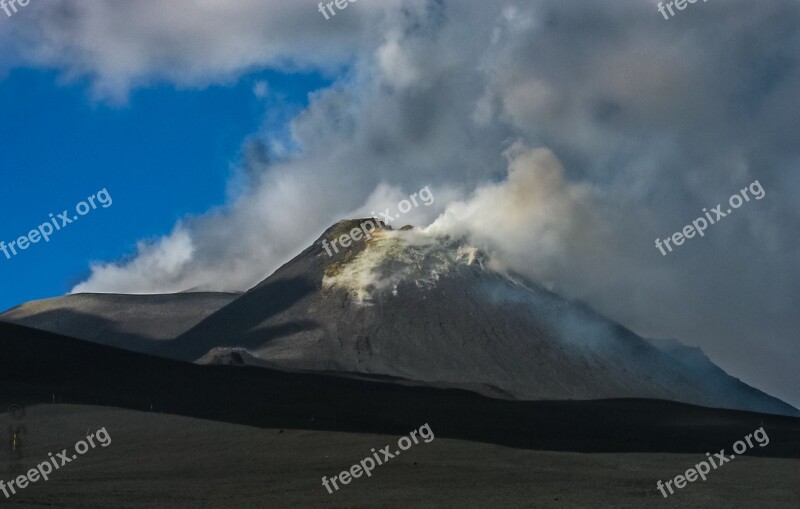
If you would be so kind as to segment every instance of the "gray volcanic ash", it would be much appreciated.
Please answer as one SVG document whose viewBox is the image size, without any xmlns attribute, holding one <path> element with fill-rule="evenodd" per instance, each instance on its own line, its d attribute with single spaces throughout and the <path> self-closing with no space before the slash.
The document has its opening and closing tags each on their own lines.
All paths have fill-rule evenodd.
<svg viewBox="0 0 800 509">
<path fill-rule="evenodd" d="M 330 241 L 364 222 L 350 220 L 334 225 L 315 243 L 255 287 L 166 346 L 162 352 L 170 357 L 194 361 L 216 349 L 240 348 L 270 366 L 294 369 L 390 376 L 439 385 L 466 386 L 512 398 L 533 400 L 546 399 L 653 398 L 719 407 L 798 415 L 794 408 L 735 379 L 709 362 L 699 367 L 695 359 L 683 358 L 694 351 L 674 348 L 667 351 L 580 304 L 563 299 L 532 282 L 494 268 L 482 252 L 460 240 L 411 229 L 395 230 L 385 227 L 330 258 L 319 244 L 324 239 Z"/>
</svg>

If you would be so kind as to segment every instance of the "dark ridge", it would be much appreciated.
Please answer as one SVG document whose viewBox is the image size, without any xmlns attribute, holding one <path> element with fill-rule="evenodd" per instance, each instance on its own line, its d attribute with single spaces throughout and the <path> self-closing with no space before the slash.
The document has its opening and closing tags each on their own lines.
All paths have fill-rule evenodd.
<svg viewBox="0 0 800 509">
<path fill-rule="evenodd" d="M 800 419 L 745 411 L 715 409 L 665 401 L 636 399 L 616 400 L 523 402 L 489 398 L 465 390 L 419 387 L 318 374 L 285 372 L 271 369 L 234 366 L 200 366 L 115 349 L 20 326 L 0 322 L 0 405 L 50 403 L 54 396 L 57 402 L 100 405 L 159 412 L 262 427 L 395 434 L 403 434 L 427 421 L 439 436 L 499 444 L 513 447 L 546 450 L 592 452 L 666 452 L 702 454 L 730 446 L 763 425 L 770 439 L 768 447 L 749 449 L 747 455 L 800 458 Z"/>
</svg>

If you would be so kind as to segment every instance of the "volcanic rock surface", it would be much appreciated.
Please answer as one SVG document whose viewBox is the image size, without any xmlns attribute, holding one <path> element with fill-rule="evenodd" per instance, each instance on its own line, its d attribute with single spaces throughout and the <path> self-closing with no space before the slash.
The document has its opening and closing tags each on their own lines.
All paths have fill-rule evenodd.
<svg viewBox="0 0 800 509">
<path fill-rule="evenodd" d="M 385 227 L 329 257 L 320 241 L 331 241 L 361 225 L 365 220 L 346 220 L 332 226 L 321 238 L 258 285 L 159 350 L 160 355 L 193 362 L 214 350 L 214 361 L 221 362 L 227 348 L 245 352 L 275 368 L 391 376 L 443 386 L 470 387 L 512 399 L 547 400 L 617 398 L 655 398 L 709 406 L 798 415 L 798 410 L 728 375 L 693 348 L 657 342 L 658 347 L 624 327 L 605 318 L 585 306 L 567 300 L 524 278 L 494 269 L 485 254 L 460 240 L 434 236 L 415 229 L 394 230 Z"/>
<path fill-rule="evenodd" d="M 199 292 L 155 295 L 85 294 L 76 294 L 29 302 L 0 314 L 0 320 L 107 345 L 145 353 L 153 351 L 159 342 L 173 339 L 185 332 L 208 316 L 231 302 L 241 294 Z"/>
</svg>

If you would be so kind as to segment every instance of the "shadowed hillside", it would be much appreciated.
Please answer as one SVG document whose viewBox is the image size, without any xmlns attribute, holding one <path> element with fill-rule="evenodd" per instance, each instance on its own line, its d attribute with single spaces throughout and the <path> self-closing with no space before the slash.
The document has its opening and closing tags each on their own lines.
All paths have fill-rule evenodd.
<svg viewBox="0 0 800 509">
<path fill-rule="evenodd" d="M 200 366 L 132 353 L 14 325 L 0 323 L 0 386 L 1 404 L 18 402 L 26 404 L 56 402 L 107 405 L 267 427 L 402 434 L 427 421 L 440 436 L 545 450 L 578 451 L 658 451 L 703 453 L 716 447 L 724 447 L 763 425 L 770 435 L 770 447 L 754 449 L 752 454 L 785 457 L 800 457 L 800 419 L 738 411 L 720 410 L 655 400 L 622 400 L 527 402 L 493 399 L 467 391 L 415 386 L 395 380 L 369 381 L 309 373 L 291 373 L 262 368 L 226 366 Z"/>
</svg>

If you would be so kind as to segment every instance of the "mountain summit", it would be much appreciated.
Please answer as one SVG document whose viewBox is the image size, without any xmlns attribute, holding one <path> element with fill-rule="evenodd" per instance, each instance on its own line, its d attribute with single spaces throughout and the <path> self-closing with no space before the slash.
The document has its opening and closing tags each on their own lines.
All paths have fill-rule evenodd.
<svg viewBox="0 0 800 509">
<path fill-rule="evenodd" d="M 462 387 L 511 399 L 540 400 L 620 398 L 656 398 L 709 406 L 798 415 L 798 410 L 733 378 L 691 348 L 652 343 L 580 304 L 565 299 L 524 278 L 495 269 L 483 253 L 462 240 L 435 236 L 413 228 L 392 229 L 382 224 L 375 232 L 330 256 L 321 246 L 371 220 L 345 220 L 329 228 L 316 242 L 255 287 L 164 346 L 163 355 L 184 360 L 260 364 L 277 368 L 335 372 L 351 375 L 392 377 L 430 385 Z"/>
</svg>

